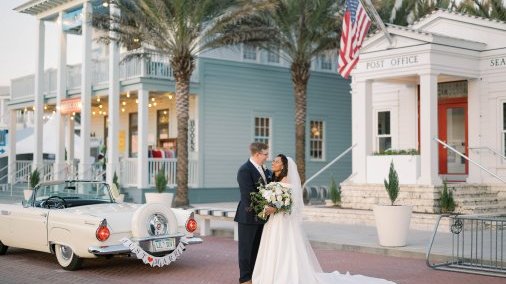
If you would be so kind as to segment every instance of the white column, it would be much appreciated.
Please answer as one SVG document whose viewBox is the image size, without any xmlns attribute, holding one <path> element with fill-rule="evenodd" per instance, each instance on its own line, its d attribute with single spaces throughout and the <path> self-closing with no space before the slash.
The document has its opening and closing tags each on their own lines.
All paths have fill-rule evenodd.
<svg viewBox="0 0 506 284">
<path fill-rule="evenodd" d="M 83 5 L 82 35 L 83 39 L 83 53 L 81 77 L 81 118 L 80 122 L 81 126 L 80 136 L 81 135 L 79 175 L 83 179 L 90 178 L 89 171 L 91 166 L 90 159 L 90 151 L 91 105 L 91 90 L 92 86 L 91 75 L 91 54 L 92 34 L 91 19 L 92 7 L 90 2 L 86 1 Z"/>
<path fill-rule="evenodd" d="M 43 20 L 38 19 L 36 24 L 37 26 L 36 33 L 37 31 L 36 56 L 36 68 L 34 82 L 34 105 L 35 109 L 34 114 L 34 141 L 35 141 L 33 157 L 33 170 L 43 165 L 43 123 L 44 101 L 43 93 L 44 89 L 44 65 L 45 43 L 45 25 Z"/>
<path fill-rule="evenodd" d="M 9 116 L 8 139 L 8 183 L 13 183 L 13 179 L 16 168 L 16 140 L 17 118 L 17 110 L 10 110 L 9 112 L 10 118 Z"/>
<path fill-rule="evenodd" d="M 67 160 L 68 162 L 73 163 L 75 158 L 74 155 L 75 150 L 74 152 L 75 147 L 74 142 L 75 124 L 74 120 L 70 119 L 70 116 L 67 116 L 66 120 L 67 122 L 67 127 L 68 131 L 66 133 L 66 140 Z"/>
<path fill-rule="evenodd" d="M 149 183 L 148 176 L 148 136 L 148 109 L 149 91 L 142 89 L 138 91 L 138 134 L 137 141 L 138 145 L 137 168 L 137 175 L 138 189 L 147 188 Z"/>
<path fill-rule="evenodd" d="M 420 74 L 420 137 L 420 156 L 421 161 L 420 176 L 418 182 L 419 184 L 428 185 L 438 185 L 442 182 L 439 177 L 438 143 L 433 138 L 438 136 L 438 84 L 438 75 L 433 73 Z"/>
<path fill-rule="evenodd" d="M 57 111 L 54 118 L 57 122 L 56 145 L 55 168 L 54 166 L 55 175 L 55 179 L 59 180 L 66 177 L 62 174 L 65 164 L 65 122 L 63 117 L 60 112 L 61 101 L 66 97 L 66 73 L 67 41 L 67 36 L 63 29 L 63 12 L 60 12 L 58 18 L 57 24 L 59 42 L 57 78 L 57 100 L 56 105 Z"/>
<path fill-rule="evenodd" d="M 117 42 L 111 41 L 109 44 L 109 111 L 108 109 L 109 116 L 107 152 L 108 153 L 107 174 L 107 181 L 110 185 L 112 182 L 114 173 L 120 176 L 119 169 L 118 151 L 119 141 L 118 137 L 119 129 L 120 90 L 119 73 L 119 47 Z M 111 16 L 119 15 L 119 10 L 115 4 L 110 4 L 110 12 Z M 115 35 L 112 31 L 109 36 L 114 37 Z"/>
<path fill-rule="evenodd" d="M 371 154 L 372 150 L 372 80 L 360 81 L 353 80 L 352 88 L 352 145 L 356 145 L 352 152 L 352 179 L 354 183 L 367 183 L 367 156 Z"/>
<path fill-rule="evenodd" d="M 470 148 L 480 147 L 481 143 L 480 139 L 481 135 L 481 129 L 480 124 L 481 120 L 480 109 L 480 93 L 486 94 L 488 92 L 484 91 L 486 84 L 480 79 L 470 79 L 468 83 L 468 143 L 469 151 L 468 151 L 470 159 L 481 164 L 481 159 L 480 150 Z M 469 162 L 469 172 L 467 180 L 468 183 L 482 183 L 481 174 L 481 169 Z"/>
</svg>

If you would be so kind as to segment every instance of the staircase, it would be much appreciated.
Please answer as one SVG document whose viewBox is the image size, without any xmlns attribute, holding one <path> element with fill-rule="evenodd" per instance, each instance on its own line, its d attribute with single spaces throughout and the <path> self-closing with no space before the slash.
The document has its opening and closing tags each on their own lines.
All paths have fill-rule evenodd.
<svg viewBox="0 0 506 284">
<path fill-rule="evenodd" d="M 506 212 L 506 200 L 501 200 L 498 196 L 498 192 L 492 191 L 490 187 L 481 185 L 459 184 L 448 183 L 448 188 L 453 188 L 453 194 L 456 205 L 456 212 L 466 214 L 502 213 Z"/>
</svg>

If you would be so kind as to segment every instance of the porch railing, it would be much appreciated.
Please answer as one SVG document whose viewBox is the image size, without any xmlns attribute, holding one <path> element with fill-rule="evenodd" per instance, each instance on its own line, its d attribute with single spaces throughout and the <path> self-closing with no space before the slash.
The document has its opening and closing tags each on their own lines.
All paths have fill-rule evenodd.
<svg viewBox="0 0 506 284">
<path fill-rule="evenodd" d="M 430 267 L 435 269 L 462 272 L 485 275 L 506 277 L 506 256 L 505 252 L 506 248 L 504 231 L 506 230 L 506 215 L 441 215 L 437 218 L 433 234 L 428 246 L 426 256 L 426 264 Z M 443 217 L 450 219 L 451 229 L 451 254 L 446 261 L 436 263 L 431 261 L 431 253 L 439 227 L 440 221 Z"/>
<path fill-rule="evenodd" d="M 493 153 L 493 154 L 498 156 L 502 158 L 502 160 L 506 160 L 506 156 L 495 150 L 490 147 L 486 146 L 482 146 L 484 147 L 469 147 L 470 150 L 487 150 Z"/>
<path fill-rule="evenodd" d="M 329 192 L 327 188 L 323 186 L 318 188 L 319 187 L 311 187 L 308 189 L 306 188 L 307 184 L 318 176 L 322 173 L 327 169 L 338 161 L 348 153 L 355 147 L 358 145 L 356 143 L 348 148 L 321 169 L 306 180 L 302 186 L 303 190 L 306 190 L 308 193 L 309 199 L 315 201 L 323 201 L 328 198 L 327 196 Z"/>
<path fill-rule="evenodd" d="M 155 177 L 158 172 L 163 169 L 168 182 L 168 187 L 176 187 L 176 179 L 177 159 L 173 158 L 164 159 L 162 158 L 148 158 L 148 186 L 155 186 Z M 124 186 L 137 186 L 137 158 L 126 158 L 121 160 L 121 174 L 120 183 Z M 188 169 L 188 185 L 193 187 L 198 185 L 198 162 L 194 160 L 189 160 Z"/>
<path fill-rule="evenodd" d="M 149 55 L 141 57 L 134 57 L 120 62 L 119 69 L 120 77 L 120 81 L 143 77 L 158 79 L 174 80 L 173 73 L 168 56 L 161 55 L 154 50 L 146 49 L 140 49 L 131 51 L 122 55 L 122 59 L 130 53 L 145 53 Z M 11 80 L 11 96 L 13 100 L 26 99 L 33 99 L 34 89 L 34 75 L 33 74 L 17 78 Z M 100 85 L 104 86 L 108 83 L 109 71 L 109 62 L 108 57 L 93 60 L 91 65 L 92 71 L 92 83 L 93 87 Z M 81 84 L 81 63 L 73 65 L 67 65 L 66 73 L 67 79 L 67 90 L 75 90 L 80 88 Z M 54 97 L 56 94 L 56 78 L 57 70 L 53 68 L 44 71 L 44 92 L 46 97 Z M 196 67 L 190 79 L 191 82 L 198 82 L 198 61 Z"/>
<path fill-rule="evenodd" d="M 502 178 L 495 174 L 491 171 L 475 161 L 471 159 L 454 148 L 446 143 L 440 140 L 440 139 L 436 137 L 432 138 L 438 143 L 442 145 L 445 148 L 449 149 L 458 155 L 470 162 L 479 167 L 497 179 L 504 183 L 506 183 L 506 181 Z"/>
</svg>

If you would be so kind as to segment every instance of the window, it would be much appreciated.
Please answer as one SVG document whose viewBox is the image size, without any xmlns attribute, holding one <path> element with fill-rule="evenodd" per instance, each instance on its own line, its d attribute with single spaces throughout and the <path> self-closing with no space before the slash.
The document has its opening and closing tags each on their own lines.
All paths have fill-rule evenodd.
<svg viewBox="0 0 506 284">
<path fill-rule="evenodd" d="M 332 62 L 331 57 L 330 55 L 322 54 L 319 57 L 320 68 L 323 70 L 332 70 Z"/>
<path fill-rule="evenodd" d="M 7 136 L 8 130 L 0 130 L 0 146 L 6 146 L 7 144 Z"/>
<path fill-rule="evenodd" d="M 138 144 L 138 114 L 136 113 L 130 113 L 129 116 L 129 156 L 132 157 L 137 157 Z"/>
<path fill-rule="evenodd" d="M 157 128 L 158 146 L 160 147 L 164 147 L 164 143 L 168 141 L 169 137 L 169 111 L 168 109 L 164 109 L 162 110 L 158 110 L 157 113 Z"/>
<path fill-rule="evenodd" d="M 311 159 L 316 160 L 324 160 L 324 122 L 322 121 L 310 121 L 310 155 Z"/>
<path fill-rule="evenodd" d="M 255 117 L 255 122 L 254 120 L 255 125 L 254 130 L 254 141 L 257 142 L 261 142 L 267 144 L 269 147 L 269 160 L 271 156 L 271 126 L 270 124 L 271 122 L 269 117 Z"/>
<path fill-rule="evenodd" d="M 378 125 L 377 140 L 378 141 L 377 148 L 380 153 L 391 148 L 391 142 L 390 117 L 390 111 L 380 111 L 382 112 L 378 112 L 378 116 L 377 121 Z"/>
<path fill-rule="evenodd" d="M 257 49 L 256 47 L 252 45 L 244 44 L 243 47 L 243 59 L 251 60 L 256 61 L 257 57 Z"/>
<path fill-rule="evenodd" d="M 280 63 L 279 50 L 276 52 L 268 51 L 267 60 L 270 63 Z"/>
</svg>

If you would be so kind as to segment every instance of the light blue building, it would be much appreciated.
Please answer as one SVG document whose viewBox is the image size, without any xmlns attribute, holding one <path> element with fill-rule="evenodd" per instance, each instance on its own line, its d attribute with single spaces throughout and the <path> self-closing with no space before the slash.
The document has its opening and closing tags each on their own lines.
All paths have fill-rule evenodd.
<svg viewBox="0 0 506 284">
<path fill-rule="evenodd" d="M 93 29 L 85 24 L 90 13 L 82 13 L 82 27 L 65 28 L 67 14 L 74 15 L 80 11 L 92 12 L 92 5 L 86 1 L 58 4 L 63 1 L 46 0 L 47 5 L 37 6 L 31 1 L 17 8 L 19 12 L 31 14 L 37 18 L 38 46 L 37 70 L 35 74 L 13 79 L 11 85 L 10 118 L 33 112 L 34 121 L 34 160 L 9 169 L 9 182 L 16 183 L 21 173 L 28 168 L 39 167 L 44 179 L 63 178 L 78 174 L 82 178 L 93 178 L 104 174 L 95 161 L 107 144 L 107 180 L 116 172 L 123 188 L 134 201 L 142 201 L 144 191 L 153 189 L 155 173 L 163 167 L 168 177 L 170 189 L 174 191 L 177 160 L 174 156 L 177 136 L 174 82 L 168 59 L 145 48 L 128 51 L 118 47 L 100 45 L 93 40 Z M 197 67 L 191 79 L 189 138 L 189 181 L 191 202 L 229 201 L 239 200 L 236 171 L 249 157 L 248 146 L 254 140 L 270 144 L 270 159 L 279 153 L 295 156 L 295 125 L 293 89 L 287 62 L 277 56 L 248 45 L 212 50 L 198 58 Z M 337 76 L 336 59 L 333 54 L 324 54 L 314 59 L 308 88 L 306 176 L 310 177 L 351 145 L 351 109 L 350 82 Z M 44 25 L 55 23 L 59 34 L 58 68 L 44 70 Z M 329 185 L 332 175 L 338 184 L 350 175 L 351 169 L 351 156 L 346 156 L 312 181 L 310 185 Z M 67 36 L 70 32 L 83 36 L 83 64 L 67 65 Z M 127 52 L 147 52 L 151 56 L 120 61 Z M 44 161 L 42 154 L 52 150 L 56 157 L 54 161 Z M 9 159 L 16 160 L 15 146 L 9 148 Z M 9 132 L 16 134 L 16 124 L 9 124 Z"/>
</svg>

